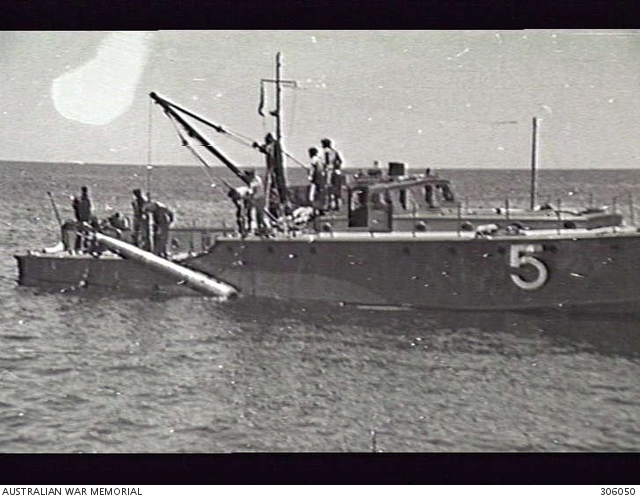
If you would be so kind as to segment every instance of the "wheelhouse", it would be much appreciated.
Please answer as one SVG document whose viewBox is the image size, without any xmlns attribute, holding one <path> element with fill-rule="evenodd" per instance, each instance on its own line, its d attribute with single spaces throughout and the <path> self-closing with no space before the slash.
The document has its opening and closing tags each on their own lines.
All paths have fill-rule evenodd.
<svg viewBox="0 0 640 499">
<path fill-rule="evenodd" d="M 377 181 L 372 181 L 371 177 L 357 180 L 349 185 L 347 190 L 348 224 L 348 229 L 384 232 L 393 231 L 393 216 L 397 213 L 409 213 L 428 208 L 433 208 L 446 203 L 450 206 L 458 206 L 449 182 L 434 176 L 422 176 L 420 177 L 394 178 L 382 178 L 378 177 Z"/>
</svg>

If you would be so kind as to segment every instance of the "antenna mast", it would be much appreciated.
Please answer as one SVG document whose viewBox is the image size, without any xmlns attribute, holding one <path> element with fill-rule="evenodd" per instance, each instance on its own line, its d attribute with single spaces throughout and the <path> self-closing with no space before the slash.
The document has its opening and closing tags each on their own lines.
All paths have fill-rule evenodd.
<svg viewBox="0 0 640 499">
<path fill-rule="evenodd" d="M 280 143 L 282 138 L 281 133 L 281 53 L 277 51 L 276 58 L 276 72 L 275 76 L 276 94 L 276 140 Z"/>
<path fill-rule="evenodd" d="M 271 193 L 272 189 L 277 190 L 277 199 L 279 199 L 278 206 L 287 205 L 288 201 L 288 196 L 286 188 L 285 165 L 285 156 L 283 144 L 282 129 L 282 87 L 297 88 L 297 82 L 293 80 L 283 80 L 281 75 L 282 69 L 282 54 L 277 51 L 275 65 L 275 79 L 261 79 L 261 90 L 266 82 L 275 84 L 275 110 L 269 112 L 270 115 L 274 116 L 276 120 L 274 144 L 266 145 L 260 150 L 267 155 L 267 166 L 265 188 L 267 199 L 271 199 Z M 262 110 L 263 94 L 261 91 L 261 103 L 259 109 Z"/>
<path fill-rule="evenodd" d="M 533 116 L 532 146 L 531 167 L 531 184 L 530 193 L 531 197 L 530 202 L 530 208 L 533 210 L 535 207 L 536 203 L 537 191 L 536 193 L 537 185 L 537 157 L 538 153 L 537 149 L 538 145 L 538 118 Z"/>
<path fill-rule="evenodd" d="M 276 55 L 275 79 L 261 79 L 261 84 L 267 83 L 271 83 L 275 84 L 276 109 L 269 113 L 276 118 L 275 140 L 282 145 L 282 91 L 283 87 L 293 88 L 297 88 L 297 82 L 294 80 L 283 80 L 281 75 L 282 69 L 282 55 L 279 51 Z"/>
</svg>

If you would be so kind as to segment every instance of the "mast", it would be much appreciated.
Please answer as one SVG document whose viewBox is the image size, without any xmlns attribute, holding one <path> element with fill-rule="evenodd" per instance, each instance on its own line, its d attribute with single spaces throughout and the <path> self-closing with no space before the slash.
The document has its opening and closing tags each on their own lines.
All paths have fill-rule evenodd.
<svg viewBox="0 0 640 499">
<path fill-rule="evenodd" d="M 281 87 L 281 53 L 277 51 L 276 58 L 276 71 L 275 75 L 276 95 L 276 139 L 280 144 L 282 137 L 281 124 Z"/>
<path fill-rule="evenodd" d="M 276 118 L 275 138 L 282 146 L 282 88 L 297 88 L 297 81 L 293 80 L 282 80 L 282 54 L 277 52 L 276 56 L 275 79 L 260 79 L 261 86 L 267 83 L 275 84 L 275 91 L 276 109 L 269 112 L 270 115 Z"/>
<path fill-rule="evenodd" d="M 536 203 L 537 191 L 536 193 L 537 185 L 537 157 L 538 153 L 537 149 L 538 145 L 538 118 L 533 116 L 532 144 L 531 167 L 531 178 L 530 197 L 531 195 L 530 204 L 530 208 L 533 210 L 535 207 Z"/>
<path fill-rule="evenodd" d="M 283 112 L 282 99 L 282 91 L 284 87 L 293 88 L 297 88 L 297 82 L 294 80 L 282 80 L 282 56 L 281 52 L 277 52 L 275 63 L 275 79 L 261 79 L 261 92 L 266 82 L 275 85 L 275 109 L 268 113 L 275 118 L 275 148 L 271 148 L 270 152 L 262 150 L 267 156 L 267 169 L 265 183 L 265 191 L 269 200 L 273 189 L 277 190 L 277 198 L 281 206 L 288 203 L 288 197 L 286 184 L 285 167 L 285 156 L 283 144 L 282 117 Z M 259 109 L 261 115 L 263 94 L 261 93 L 261 103 Z"/>
</svg>

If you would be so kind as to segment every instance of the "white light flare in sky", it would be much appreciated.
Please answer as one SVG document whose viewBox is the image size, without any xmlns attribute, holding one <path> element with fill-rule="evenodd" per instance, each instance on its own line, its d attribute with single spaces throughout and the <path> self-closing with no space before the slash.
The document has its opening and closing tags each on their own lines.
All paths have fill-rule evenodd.
<svg viewBox="0 0 640 499">
<path fill-rule="evenodd" d="M 65 73 L 52 82 L 52 98 L 57 112 L 68 119 L 91 125 L 106 125 L 127 111 L 133 102 L 136 89 L 149 55 L 149 50 L 153 33 L 135 32 L 119 32 L 106 35 L 93 58 L 82 65 Z"/>
</svg>

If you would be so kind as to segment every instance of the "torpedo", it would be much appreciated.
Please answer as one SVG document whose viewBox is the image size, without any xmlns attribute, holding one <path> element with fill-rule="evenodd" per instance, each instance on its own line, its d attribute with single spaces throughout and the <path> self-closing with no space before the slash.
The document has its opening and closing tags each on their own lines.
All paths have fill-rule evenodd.
<svg viewBox="0 0 640 499">
<path fill-rule="evenodd" d="M 225 299 L 234 297 L 238 294 L 238 290 L 232 286 L 202 273 L 187 268 L 183 266 L 160 257 L 126 242 L 110 237 L 96 231 L 93 236 L 97 241 L 109 249 L 125 258 L 135 261 L 140 264 L 173 278 L 179 279 L 182 284 L 194 290 L 206 295 L 219 297 Z"/>
</svg>

